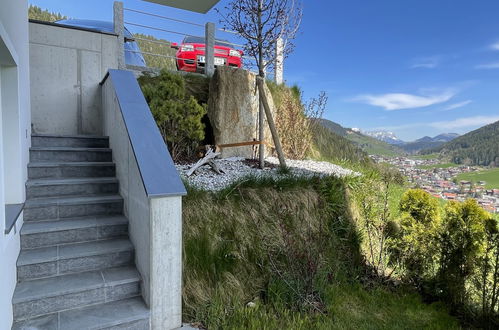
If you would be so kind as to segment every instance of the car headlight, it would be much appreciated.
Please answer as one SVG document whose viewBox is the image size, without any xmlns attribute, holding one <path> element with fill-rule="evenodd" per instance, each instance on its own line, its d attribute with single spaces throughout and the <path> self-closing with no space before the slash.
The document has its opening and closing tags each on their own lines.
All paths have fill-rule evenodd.
<svg viewBox="0 0 499 330">
<path fill-rule="evenodd" d="M 194 46 L 192 45 L 182 45 L 181 47 L 181 51 L 184 52 L 190 52 L 194 51 Z"/>
<path fill-rule="evenodd" d="M 232 49 L 231 49 L 229 53 L 230 56 L 239 57 L 241 57 L 241 53 L 239 51 Z"/>
</svg>

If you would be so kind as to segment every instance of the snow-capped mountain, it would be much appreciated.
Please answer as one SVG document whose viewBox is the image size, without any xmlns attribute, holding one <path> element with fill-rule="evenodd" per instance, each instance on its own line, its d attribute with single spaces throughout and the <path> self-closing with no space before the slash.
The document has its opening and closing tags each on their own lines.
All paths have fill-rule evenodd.
<svg viewBox="0 0 499 330">
<path fill-rule="evenodd" d="M 362 132 L 363 134 L 377 139 L 393 145 L 401 145 L 405 143 L 405 142 L 400 139 L 392 132 L 383 130 L 378 130 L 380 131 L 364 131 Z"/>
</svg>

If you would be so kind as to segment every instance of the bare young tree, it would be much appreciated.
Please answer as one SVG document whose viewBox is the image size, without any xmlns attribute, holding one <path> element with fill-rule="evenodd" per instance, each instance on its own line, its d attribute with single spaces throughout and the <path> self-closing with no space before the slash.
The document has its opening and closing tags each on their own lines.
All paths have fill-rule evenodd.
<svg viewBox="0 0 499 330">
<path fill-rule="evenodd" d="M 265 77 L 265 69 L 276 61 L 276 44 L 280 38 L 283 42 L 283 56 L 286 57 L 291 53 L 294 47 L 293 41 L 295 38 L 301 23 L 302 15 L 302 5 L 300 0 L 232 0 L 225 8 L 224 12 L 217 9 L 222 18 L 221 22 L 226 29 L 235 30 L 246 42 L 244 49 L 245 53 L 255 59 L 259 70 L 259 77 Z"/>
</svg>

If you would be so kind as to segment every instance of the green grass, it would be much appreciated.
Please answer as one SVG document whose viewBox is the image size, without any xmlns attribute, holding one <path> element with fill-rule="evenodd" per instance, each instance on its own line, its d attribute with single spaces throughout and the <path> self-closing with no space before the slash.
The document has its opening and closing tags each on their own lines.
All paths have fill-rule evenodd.
<svg viewBox="0 0 499 330">
<path fill-rule="evenodd" d="M 220 321 L 217 328 L 224 329 L 301 329 L 305 330 L 314 329 L 398 329 L 461 329 L 457 320 L 450 316 L 443 304 L 437 303 L 429 305 L 422 302 L 420 296 L 403 289 L 393 291 L 383 288 L 378 288 L 371 290 L 367 290 L 358 284 L 344 284 L 330 286 L 327 290 L 327 303 L 328 310 L 327 314 L 294 312 L 280 307 L 269 307 L 259 302 L 254 308 L 243 307 L 237 308 Z"/>
<path fill-rule="evenodd" d="M 364 287 L 359 280 L 366 272 L 360 250 L 360 236 L 351 217 L 349 187 L 356 179 L 316 178 L 308 179 L 286 176 L 281 179 L 246 178 L 219 193 L 210 193 L 188 187 L 189 194 L 184 201 L 184 284 L 183 301 L 184 321 L 202 324 L 210 329 L 371 329 L 458 329 L 458 323 L 439 304 L 429 305 L 422 302 L 420 296 L 406 289 L 377 286 Z M 395 208 L 396 198 L 403 188 L 394 186 L 393 201 Z M 253 302 L 256 307 L 247 307 L 248 302 Z"/>
<path fill-rule="evenodd" d="M 437 159 L 441 157 L 441 155 L 437 153 L 432 154 L 422 155 L 411 156 L 411 158 L 423 160 L 428 160 Z"/>
<path fill-rule="evenodd" d="M 423 169 L 434 169 L 439 168 L 443 169 L 455 167 L 461 166 L 460 165 L 452 163 L 440 163 L 442 164 L 425 165 L 419 166 L 416 168 Z"/>
<path fill-rule="evenodd" d="M 467 173 L 463 173 L 457 176 L 458 181 L 463 180 L 470 181 L 475 183 L 479 181 L 485 181 L 486 183 L 485 187 L 489 189 L 499 189 L 499 168 L 492 169 L 476 172 Z"/>
</svg>

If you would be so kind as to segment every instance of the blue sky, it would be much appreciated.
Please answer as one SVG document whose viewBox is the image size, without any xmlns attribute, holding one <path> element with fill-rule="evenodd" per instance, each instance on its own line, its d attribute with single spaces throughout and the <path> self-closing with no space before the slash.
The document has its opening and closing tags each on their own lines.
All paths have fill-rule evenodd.
<svg viewBox="0 0 499 330">
<path fill-rule="evenodd" d="M 297 84 L 303 89 L 305 102 L 323 90 L 329 94 L 329 102 L 325 117 L 348 127 L 358 127 L 364 129 L 386 129 L 395 132 L 400 138 L 410 141 L 426 135 L 432 136 L 446 132 L 465 133 L 499 119 L 499 0 L 347 0 L 315 1 L 305 0 L 304 5 L 304 16 L 300 33 L 296 41 L 296 51 L 285 61 L 285 78 L 288 84 Z M 63 0 L 28 0 L 32 4 L 76 18 L 86 18 L 112 20 L 112 0 L 67 1 Z M 212 11 L 206 15 L 191 13 L 136 0 L 124 0 L 125 6 L 200 23 L 219 20 L 216 12 Z M 203 34 L 199 28 L 128 13 L 126 20 L 194 34 Z M 144 29 L 129 27 L 132 32 L 141 32 L 180 42 L 181 36 L 155 33 Z M 222 0 L 217 7 L 221 7 L 228 1 Z M 231 38 L 222 34 L 220 38 Z"/>
</svg>

